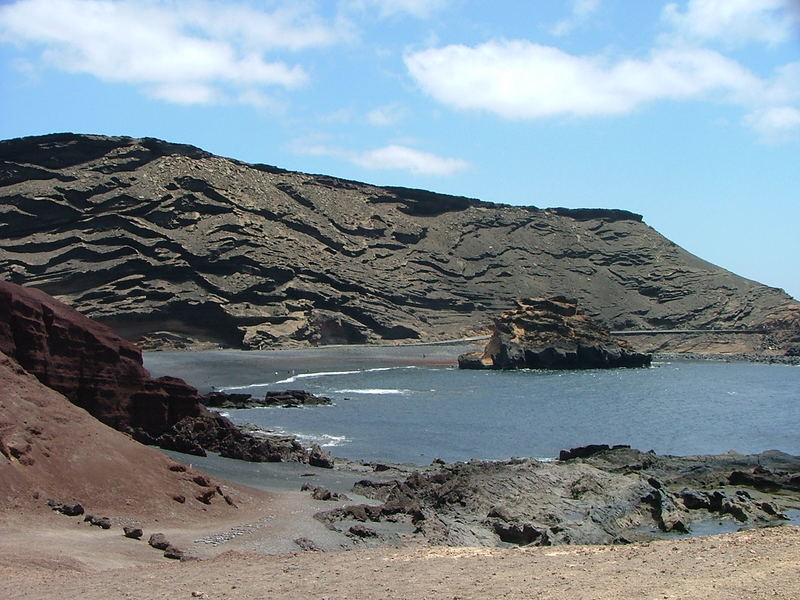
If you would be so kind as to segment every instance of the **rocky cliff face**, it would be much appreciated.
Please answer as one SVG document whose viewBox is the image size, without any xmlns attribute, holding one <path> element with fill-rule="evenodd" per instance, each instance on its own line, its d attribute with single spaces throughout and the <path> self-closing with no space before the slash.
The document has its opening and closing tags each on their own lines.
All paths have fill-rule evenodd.
<svg viewBox="0 0 800 600">
<path fill-rule="evenodd" d="M 93 322 L 76 311 L 50 298 L 43 292 L 0 281 L 0 351 L 17 361 L 25 370 L 34 375 L 45 385 L 59 392 L 106 424 L 120 430 L 140 429 L 157 436 L 185 417 L 197 417 L 207 412 L 200 404 L 196 390 L 181 380 L 167 377 L 153 379 L 142 365 L 141 353 L 135 346 L 115 334 L 107 327 Z"/>
<path fill-rule="evenodd" d="M 469 369 L 582 369 L 650 366 L 651 355 L 632 351 L 625 342 L 615 338 L 592 319 L 581 313 L 575 301 L 562 297 L 517 300 L 517 308 L 503 313 L 494 320 L 491 337 L 484 350 L 459 356 L 459 367 Z"/>
<path fill-rule="evenodd" d="M 224 456 L 259 462 L 297 461 L 310 463 L 315 452 L 332 465 L 332 458 L 318 448 L 309 452 L 294 439 L 259 436 L 241 431 L 231 421 L 206 409 L 196 389 L 179 379 L 171 377 L 152 378 L 143 366 L 140 350 L 105 326 L 94 322 L 40 291 L 0 281 L 0 356 L 9 357 L 48 388 L 55 390 L 102 422 L 143 442 L 182 452 L 205 455 L 205 450 L 217 451 Z"/>
<path fill-rule="evenodd" d="M 800 306 L 783 292 L 740 278 L 685 252 L 643 223 L 639 215 L 617 210 L 571 210 L 505 206 L 417 190 L 378 187 L 326 176 L 298 173 L 216 157 L 198 149 L 156 140 L 58 134 L 0 142 L 0 268 L 9 280 L 40 288 L 127 336 L 159 347 L 201 342 L 248 348 L 294 345 L 450 338 L 463 335 L 513 304 L 513 298 L 564 294 L 577 298 L 589 316 L 599 319 L 610 329 L 752 328 L 767 322 L 788 323 L 800 316 Z M 739 351 L 757 349 L 767 341 L 761 336 L 748 336 Z"/>
</svg>

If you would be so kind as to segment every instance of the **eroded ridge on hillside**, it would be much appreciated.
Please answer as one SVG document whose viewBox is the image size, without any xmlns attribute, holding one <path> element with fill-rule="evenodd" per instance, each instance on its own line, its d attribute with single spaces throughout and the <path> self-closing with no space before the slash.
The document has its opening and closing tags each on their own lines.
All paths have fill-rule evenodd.
<svg viewBox="0 0 800 600">
<path fill-rule="evenodd" d="M 800 306 L 785 293 L 733 275 L 684 251 L 627 211 L 591 209 L 571 210 L 497 205 L 472 199 L 402 188 L 385 188 L 326 176 L 293 172 L 218 157 L 193 147 L 151 139 L 57 134 L 0 142 L 0 267 L 13 282 L 39 287 L 127 336 L 156 348 L 208 343 L 247 348 L 317 344 L 454 339 L 487 325 L 491 316 L 511 307 L 516 297 L 568 294 L 611 330 L 770 328 L 771 332 L 792 328 L 793 334 L 728 336 L 714 342 L 714 351 L 747 351 L 786 347 L 797 334 Z M 682 349 L 709 347 L 709 339 L 687 340 Z M 658 339 L 655 343 L 670 349 L 676 341 Z M 538 205 L 548 198 L 531 198 Z"/>
</svg>

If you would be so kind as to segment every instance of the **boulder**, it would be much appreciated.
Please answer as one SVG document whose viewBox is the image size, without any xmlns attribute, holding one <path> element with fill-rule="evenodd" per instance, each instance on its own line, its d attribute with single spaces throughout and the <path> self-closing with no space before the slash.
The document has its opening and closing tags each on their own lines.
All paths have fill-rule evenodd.
<svg viewBox="0 0 800 600">
<path fill-rule="evenodd" d="M 128 538 L 135 539 L 140 539 L 143 534 L 143 530 L 138 527 L 124 526 L 123 528 L 124 536 Z"/>
<path fill-rule="evenodd" d="M 491 336 L 484 350 L 459 356 L 459 369 L 582 369 L 650 366 L 651 355 L 632 351 L 625 342 L 612 336 L 609 331 L 580 311 L 576 301 L 560 296 L 548 298 L 532 298 L 517 300 L 515 309 L 503 313 L 494 320 Z"/>
<path fill-rule="evenodd" d="M 148 543 L 151 547 L 162 550 L 165 550 L 171 545 L 163 533 L 154 533 L 149 537 Z"/>
<path fill-rule="evenodd" d="M 312 466 L 331 469 L 334 468 L 334 458 L 330 453 L 324 450 L 318 445 L 314 444 L 311 449 L 308 459 L 308 464 Z"/>
</svg>

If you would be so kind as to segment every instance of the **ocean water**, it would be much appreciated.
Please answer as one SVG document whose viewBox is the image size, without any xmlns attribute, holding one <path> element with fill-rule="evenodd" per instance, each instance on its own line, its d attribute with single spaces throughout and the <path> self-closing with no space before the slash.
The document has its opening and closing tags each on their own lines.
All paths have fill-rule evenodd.
<svg viewBox="0 0 800 600">
<path fill-rule="evenodd" d="M 450 462 L 475 458 L 492 460 L 520 456 L 555 458 L 561 449 L 594 443 L 627 444 L 640 449 L 678 455 L 722 453 L 731 450 L 746 454 L 772 449 L 800 455 L 800 367 L 739 362 L 679 361 L 656 363 L 652 368 L 596 371 L 462 371 L 452 366 L 455 357 L 464 347 L 417 347 L 397 348 L 354 347 L 275 352 L 146 353 L 145 364 L 155 375 L 169 374 L 182 377 L 203 391 L 213 388 L 262 395 L 268 390 L 301 389 L 334 399 L 334 405 L 295 409 L 265 408 L 226 411 L 234 422 L 253 424 L 265 430 L 298 436 L 302 441 L 320 443 L 337 456 L 353 459 L 427 464 L 437 457 Z"/>
</svg>

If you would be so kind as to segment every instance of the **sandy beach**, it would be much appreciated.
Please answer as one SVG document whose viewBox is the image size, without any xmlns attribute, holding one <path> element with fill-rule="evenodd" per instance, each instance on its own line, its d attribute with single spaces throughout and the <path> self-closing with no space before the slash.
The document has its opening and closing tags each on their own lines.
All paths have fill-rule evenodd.
<svg viewBox="0 0 800 600">
<path fill-rule="evenodd" d="M 144 542 L 126 539 L 118 531 L 77 533 L 74 525 L 62 525 L 46 518 L 23 531 L 4 521 L 0 545 L 0 593 L 4 598 L 24 600 L 59 598 L 107 599 L 200 598 L 214 599 L 299 598 L 355 599 L 368 598 L 426 599 L 511 598 L 594 599 L 676 599 L 681 598 L 742 599 L 795 599 L 800 591 L 796 568 L 800 555 L 800 527 L 780 527 L 709 537 L 619 546 L 538 547 L 515 549 L 414 547 L 325 552 L 287 552 L 271 556 L 247 550 L 291 532 L 275 527 L 280 515 L 296 517 L 296 512 L 279 500 L 271 506 L 272 526 L 260 528 L 218 549 L 219 555 L 202 561 L 175 562 L 163 558 Z M 233 522 L 221 522 L 182 530 L 186 538 L 228 528 Z"/>
</svg>

